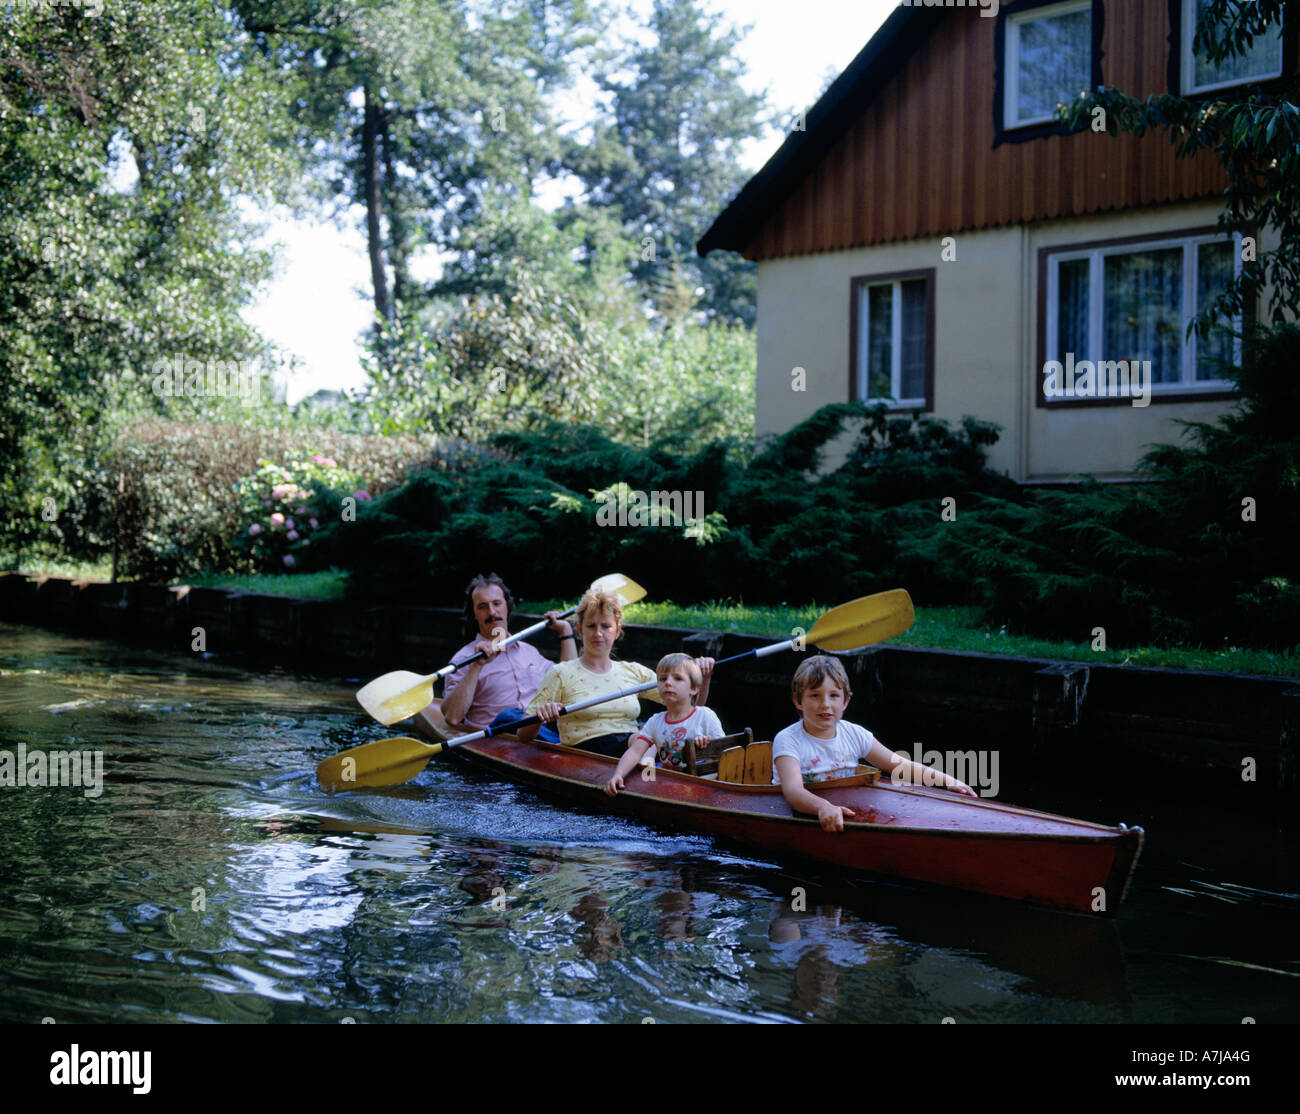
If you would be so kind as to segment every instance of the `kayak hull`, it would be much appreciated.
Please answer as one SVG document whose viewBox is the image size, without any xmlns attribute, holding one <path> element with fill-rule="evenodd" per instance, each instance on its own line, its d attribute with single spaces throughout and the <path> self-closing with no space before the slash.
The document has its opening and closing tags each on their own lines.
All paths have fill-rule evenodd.
<svg viewBox="0 0 1300 1114">
<path fill-rule="evenodd" d="M 833 803 L 851 807 L 860 819 L 846 822 L 844 832 L 823 832 L 815 818 L 793 814 L 778 787 L 726 783 L 659 768 L 651 779 L 633 771 L 617 798 L 603 792 L 617 760 L 568 747 L 524 742 L 507 735 L 452 746 L 453 753 L 501 776 L 521 781 L 549 795 L 591 808 L 625 814 L 678 832 L 699 832 L 781 856 L 794 856 L 853 871 L 971 891 L 1075 912 L 1113 914 L 1124 899 L 1143 841 L 1142 828 L 1110 827 L 934 789 L 856 778 L 817 786 L 816 793 Z M 446 727 L 433 707 L 416 716 L 417 731 L 435 740 Z"/>
</svg>

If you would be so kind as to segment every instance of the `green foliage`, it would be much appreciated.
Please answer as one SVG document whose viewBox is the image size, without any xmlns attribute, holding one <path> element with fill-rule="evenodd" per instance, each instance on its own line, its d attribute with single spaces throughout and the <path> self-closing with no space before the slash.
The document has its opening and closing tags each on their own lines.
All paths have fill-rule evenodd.
<svg viewBox="0 0 1300 1114">
<path fill-rule="evenodd" d="M 372 344 L 366 366 L 370 382 L 364 408 L 372 427 L 385 432 L 427 429 L 448 437 L 478 440 L 506 431 L 531 430 L 563 413 L 570 421 L 595 423 L 616 439 L 648 447 L 653 441 L 689 445 L 726 438 L 746 445 L 753 437 L 754 335 L 741 327 L 685 325 L 676 329 L 657 329 L 639 320 L 614 329 L 596 322 L 580 301 L 551 285 L 528 265 L 513 259 L 508 267 L 510 295 L 481 294 L 465 300 L 432 331 L 416 326 L 395 329 Z"/>
<path fill-rule="evenodd" d="M 265 347 L 238 312 L 270 270 L 268 257 L 251 246 L 255 230 L 240 212 L 240 197 L 292 199 L 295 159 L 283 136 L 279 93 L 263 60 L 230 35 L 222 11 L 200 0 L 119 0 L 92 18 L 65 7 L 20 5 L 0 17 L 0 308 L 0 536 L 16 549 L 86 553 L 104 545 L 108 521 L 91 496 L 104 482 L 100 461 L 111 439 L 103 415 L 121 392 L 116 376 L 130 369 L 144 376 L 156 360 L 176 355 L 233 360 L 263 356 Z M 41 516 L 52 505 L 54 521 Z"/>
<path fill-rule="evenodd" d="M 542 413 L 569 413 L 578 421 L 594 417 L 593 392 L 596 368 L 587 336 L 590 326 L 575 304 L 559 290 L 548 289 L 521 265 L 508 302 L 499 295 L 479 295 L 462 303 L 455 314 L 431 335 L 416 327 L 377 339 L 366 365 L 371 384 L 366 404 L 373 423 L 382 430 L 431 429 L 441 435 L 479 440 L 506 428 L 530 424 Z"/>
<path fill-rule="evenodd" d="M 1074 638 L 1091 637 L 1092 628 L 1103 627 L 1109 644 L 1130 645 L 1146 641 L 1210 645 L 1293 646 L 1300 619 L 1300 563 L 1294 543 L 1300 529 L 1300 435 L 1293 422 L 1300 407 L 1300 326 L 1288 325 L 1251 332 L 1244 368 L 1233 372 L 1242 395 L 1240 405 L 1216 425 L 1184 421 L 1187 444 L 1154 446 L 1142 460 L 1142 486 L 1104 486 L 1090 480 L 1073 492 L 1042 492 L 1026 502 L 987 498 L 941 539 L 944 559 L 969 571 L 987 601 L 987 617 L 1021 631 Z"/>
<path fill-rule="evenodd" d="M 719 441 L 689 453 L 665 441 L 639 447 L 617 442 L 597 428 L 550 423 L 493 439 L 505 457 L 455 472 L 423 472 L 360 511 L 356 522 L 333 524 L 318 547 L 318 560 L 352 570 L 351 591 L 361 598 L 436 601 L 455 597 L 473 572 L 496 568 L 522 596 L 547 596 L 573 580 L 575 560 L 585 569 L 618 569 L 680 603 L 739 596 L 750 602 L 804 601 L 834 583 L 837 592 L 853 596 L 898 585 L 906 564 L 909 586 L 936 596 L 959 594 L 963 582 L 925 563 L 906 543 L 930 537 L 941 495 L 1005 491 L 1011 482 L 984 469 L 981 447 L 995 436 L 991 428 L 971 421 L 953 432 L 934 422 L 887 418 L 855 404 L 827 408 L 768 448 L 750 463 Z M 651 524 L 618 524 L 605 497 L 622 492 L 678 492 L 674 511 L 685 510 L 688 493 L 699 492 L 703 503 L 688 522 L 677 513 L 647 516 Z M 880 461 L 867 472 L 849 463 L 827 476 L 808 472 L 825 444 L 851 420 L 861 423 L 858 458 Z M 899 447 L 900 472 L 879 444 L 886 438 Z"/>
<path fill-rule="evenodd" d="M 119 576 L 158 581 L 210 571 L 252 572 L 274 559 L 283 564 L 288 542 L 278 540 L 269 547 L 249 547 L 247 498 L 275 498 L 264 482 L 274 474 L 275 482 L 299 484 L 319 477 L 315 507 L 323 508 L 321 491 L 350 483 L 355 476 L 364 477 L 369 492 L 393 488 L 412 465 L 438 459 L 438 445 L 425 437 L 380 438 L 317 430 L 288 431 L 270 427 L 222 426 L 140 420 L 125 425 L 111 459 L 112 476 L 123 475 L 123 493 L 102 492 L 103 503 L 113 508 L 119 544 Z M 317 448 L 348 464 L 348 469 L 313 466 L 310 459 Z M 303 502 L 286 490 L 279 501 L 292 516 Z M 341 515 L 337 502 L 328 509 L 332 518 Z M 267 514 L 284 512 L 262 506 Z"/>
<path fill-rule="evenodd" d="M 597 122 L 590 142 L 570 144 L 568 162 L 587 187 L 586 204 L 616 212 L 626 238 L 625 253 L 643 294 L 668 323 L 678 322 L 697 307 L 711 319 L 752 326 L 756 315 L 756 267 L 733 253 L 715 252 L 702 260 L 695 257 L 694 244 L 748 176 L 739 163 L 742 144 L 761 133 L 765 98 L 748 93 L 741 84 L 744 69 L 735 50 L 742 36 L 694 0 L 655 0 L 647 29 L 651 38 L 610 53 L 599 81 L 611 104 L 610 116 Z"/>
<path fill-rule="evenodd" d="M 248 555 L 252 568 L 259 572 L 275 572 L 298 563 L 294 551 L 309 546 L 322 517 L 332 517 L 340 512 L 345 497 L 364 502 L 371 497 L 360 474 L 340 467 L 336 461 L 313 452 L 309 458 L 287 459 L 283 465 L 261 459 L 256 473 L 239 481 L 234 488 L 246 524 L 235 544 Z"/>
</svg>

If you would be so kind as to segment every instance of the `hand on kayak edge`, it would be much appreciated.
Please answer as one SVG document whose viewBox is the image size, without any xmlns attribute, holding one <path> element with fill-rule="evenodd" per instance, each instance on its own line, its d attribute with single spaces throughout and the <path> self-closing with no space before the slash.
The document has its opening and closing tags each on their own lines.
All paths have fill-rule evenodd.
<svg viewBox="0 0 1300 1114">
<path fill-rule="evenodd" d="M 843 831 L 845 818 L 853 819 L 857 815 L 852 809 L 846 806 L 837 806 L 829 802 L 825 802 L 818 808 L 818 818 L 821 828 L 825 831 Z"/>
</svg>

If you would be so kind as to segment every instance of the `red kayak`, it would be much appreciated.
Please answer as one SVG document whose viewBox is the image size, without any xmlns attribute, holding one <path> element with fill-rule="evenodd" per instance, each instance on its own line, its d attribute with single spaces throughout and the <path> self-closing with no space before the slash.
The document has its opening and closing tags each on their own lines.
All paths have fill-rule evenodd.
<svg viewBox="0 0 1300 1114">
<path fill-rule="evenodd" d="M 952 887 L 1076 912 L 1114 914 L 1124 898 L 1142 846 L 1142 828 L 1111 827 L 935 789 L 893 783 L 866 775 L 816 785 L 818 796 L 853 809 L 860 820 L 847 820 L 843 832 L 823 832 L 815 818 L 794 814 L 777 786 L 725 782 L 658 767 L 649 781 L 636 770 L 626 778 L 627 788 L 613 799 L 603 791 L 617 760 L 570 747 L 522 741 L 507 735 L 454 745 L 452 752 L 500 775 L 589 808 L 627 814 L 674 831 L 705 833 L 777 855 L 794 855 L 821 863 L 903 880 Z M 418 733 L 438 742 L 447 728 L 433 707 L 415 717 Z"/>
</svg>

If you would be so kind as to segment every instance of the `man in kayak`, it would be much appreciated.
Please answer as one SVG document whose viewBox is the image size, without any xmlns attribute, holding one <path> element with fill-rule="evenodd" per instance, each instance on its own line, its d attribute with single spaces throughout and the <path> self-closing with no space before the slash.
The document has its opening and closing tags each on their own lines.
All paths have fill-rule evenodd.
<svg viewBox="0 0 1300 1114">
<path fill-rule="evenodd" d="M 476 632 L 476 638 L 458 650 L 452 660 L 459 660 L 482 651 L 485 656 L 445 679 L 441 714 L 448 724 L 469 730 L 501 727 L 520 718 L 537 693 L 537 688 L 553 663 L 526 641 L 516 642 L 499 651 L 498 641 L 508 636 L 508 622 L 514 607 L 513 595 L 497 574 L 475 576 L 466 587 L 466 632 Z M 560 637 L 560 661 L 571 661 L 577 656 L 573 627 L 554 610 L 546 613 L 549 628 Z M 559 743 L 558 733 L 545 727 L 539 736 L 543 741 Z"/>
</svg>

